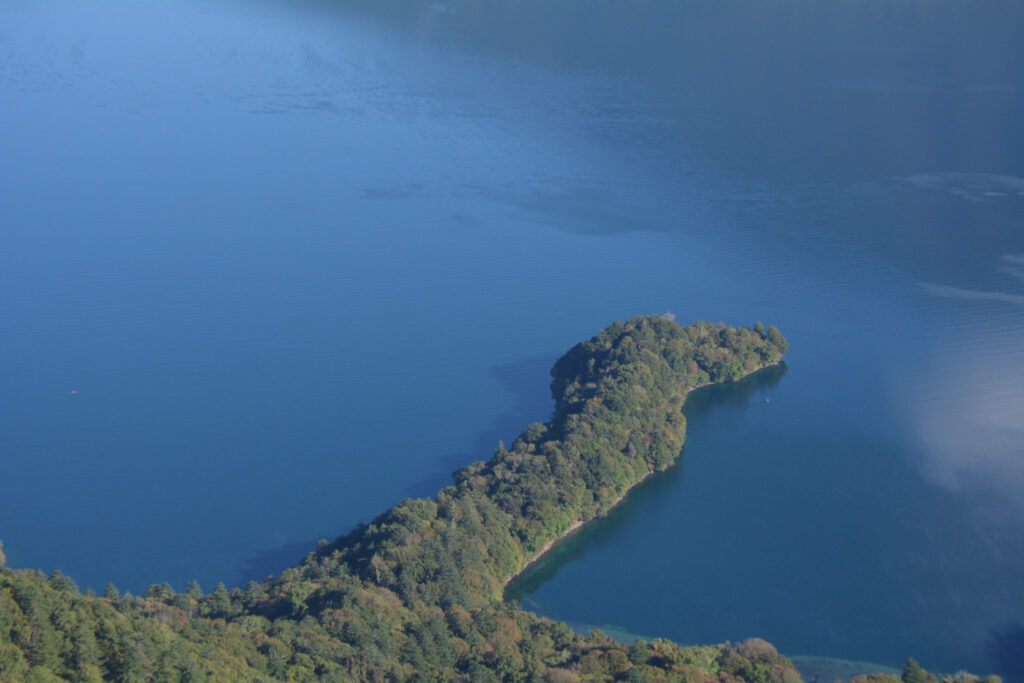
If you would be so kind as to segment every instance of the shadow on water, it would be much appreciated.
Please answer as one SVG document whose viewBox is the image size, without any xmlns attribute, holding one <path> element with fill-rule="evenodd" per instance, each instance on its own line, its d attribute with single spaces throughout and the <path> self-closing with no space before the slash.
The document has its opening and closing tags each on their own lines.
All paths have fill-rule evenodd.
<svg viewBox="0 0 1024 683">
<path fill-rule="evenodd" d="M 317 548 L 317 540 L 291 542 L 274 548 L 258 551 L 240 562 L 238 566 L 232 571 L 230 578 L 226 583 L 230 586 L 242 586 L 251 581 L 261 581 L 269 576 L 278 574 L 287 568 L 296 566 L 312 551 Z"/>
<path fill-rule="evenodd" d="M 493 367 L 490 374 L 514 396 L 513 405 L 508 411 L 496 417 L 486 429 L 478 433 L 472 440 L 472 451 L 438 456 L 435 474 L 408 487 L 403 493 L 410 497 L 433 497 L 439 490 L 452 483 L 452 472 L 477 460 L 486 460 L 491 457 L 500 440 L 510 443 L 530 422 L 548 419 L 552 408 L 549 386 L 550 379 L 549 370 L 554 365 L 555 357 L 546 355 Z M 259 551 L 241 561 L 232 572 L 228 583 L 232 586 L 241 586 L 252 580 L 258 581 L 296 565 L 317 548 L 317 539 L 293 542 L 276 547 Z"/>
<path fill-rule="evenodd" d="M 665 495 L 672 495 L 684 473 L 685 446 L 676 465 L 663 472 L 648 478 L 630 491 L 620 504 L 611 509 L 606 516 L 592 521 L 558 542 L 538 561 L 508 584 L 505 595 L 507 600 L 519 602 L 555 576 L 562 566 L 582 558 L 591 550 L 601 546 L 615 538 L 620 532 L 635 520 L 644 507 L 644 501 Z M 754 395 L 775 387 L 787 371 L 786 364 L 780 363 L 734 383 L 708 386 L 692 393 L 685 404 L 684 413 L 691 420 L 722 406 L 745 406 Z"/>
<path fill-rule="evenodd" d="M 510 409 L 492 420 L 488 427 L 473 437 L 471 451 L 438 456 L 435 474 L 411 485 L 403 492 L 409 497 L 432 497 L 441 489 L 452 484 L 452 472 L 476 461 L 486 461 L 492 457 L 500 440 L 508 444 L 518 436 L 526 426 L 532 422 L 549 420 L 554 403 L 550 394 L 550 371 L 556 360 L 555 356 L 544 355 L 493 367 L 490 372 L 501 386 L 513 394 L 514 402 Z"/>
<path fill-rule="evenodd" d="M 515 400 L 511 409 L 495 418 L 488 427 L 473 438 L 473 452 L 439 456 L 438 474 L 418 482 L 405 490 L 406 495 L 414 497 L 431 497 L 452 481 L 451 472 L 474 461 L 489 459 L 500 440 L 511 441 L 532 421 L 548 419 L 552 404 L 548 386 L 550 369 L 554 363 L 552 356 L 543 356 L 494 367 L 491 372 L 501 385 L 513 393 Z M 635 488 L 605 517 L 583 527 L 559 543 L 540 561 L 509 585 L 507 598 L 518 601 L 555 576 L 559 567 L 582 557 L 591 548 L 598 547 L 632 520 L 637 511 L 637 503 L 645 497 L 668 494 L 682 474 L 683 468 L 678 465 L 663 473 L 650 478 Z M 786 372 L 785 364 L 779 364 L 733 384 L 709 386 L 694 392 L 687 400 L 684 413 L 691 419 L 723 405 L 745 405 L 754 394 L 774 387 Z M 317 539 L 289 543 L 257 552 L 240 562 L 229 578 L 228 585 L 241 586 L 252 580 L 258 581 L 296 565 L 317 548 Z"/>
<path fill-rule="evenodd" d="M 728 406 L 735 407 L 746 406 L 754 395 L 760 397 L 776 386 L 788 370 L 784 361 L 766 368 L 737 382 L 727 384 L 711 385 L 693 392 L 687 399 L 683 411 L 688 420 L 697 419 L 715 409 Z"/>
<path fill-rule="evenodd" d="M 559 541 L 538 561 L 508 584 L 505 594 L 507 600 L 518 602 L 554 577 L 560 568 L 585 556 L 590 550 L 600 547 L 617 536 L 621 530 L 637 519 L 637 515 L 643 508 L 641 503 L 646 497 L 665 495 L 677 485 L 677 481 L 684 475 L 681 458 L 679 464 L 642 482 L 629 492 L 620 504 L 611 509 L 605 517 L 593 520 Z"/>
<path fill-rule="evenodd" d="M 1024 625 L 1018 623 L 995 633 L 986 644 L 987 654 L 996 662 L 999 669 L 998 673 L 1007 681 L 1024 681 Z"/>
</svg>

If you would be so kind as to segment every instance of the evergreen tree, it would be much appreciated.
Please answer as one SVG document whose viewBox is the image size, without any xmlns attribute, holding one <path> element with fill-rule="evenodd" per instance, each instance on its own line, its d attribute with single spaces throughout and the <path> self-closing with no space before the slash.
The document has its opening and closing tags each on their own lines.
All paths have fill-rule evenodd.
<svg viewBox="0 0 1024 683">
<path fill-rule="evenodd" d="M 646 663 L 650 656 L 649 646 L 645 640 L 637 638 L 629 649 L 628 655 L 631 662 L 636 665 L 642 665 Z"/>
<path fill-rule="evenodd" d="M 65 575 L 59 570 L 54 570 L 51 574 L 48 579 L 49 584 L 58 590 L 68 592 L 78 593 L 78 588 L 74 581 L 69 577 Z"/>
<path fill-rule="evenodd" d="M 165 582 L 161 584 L 152 584 L 147 588 L 142 597 L 147 598 L 155 598 L 162 599 L 175 596 L 172 586 Z"/>
<path fill-rule="evenodd" d="M 266 592 L 261 584 L 254 581 L 250 581 L 245 588 L 243 595 L 243 603 L 249 610 L 253 608 L 266 598 Z"/>
<path fill-rule="evenodd" d="M 780 353 L 784 353 L 788 348 L 788 342 L 782 335 L 778 328 L 773 325 L 767 328 L 767 339 L 771 344 L 777 348 Z"/>
<path fill-rule="evenodd" d="M 909 657 L 904 666 L 901 678 L 902 683 L 926 683 L 927 679 L 927 673 L 918 663 L 913 657 Z"/>
<path fill-rule="evenodd" d="M 232 610 L 232 605 L 229 593 L 225 585 L 220 581 L 207 599 L 204 608 L 205 616 L 213 618 L 227 618 L 231 616 Z"/>
</svg>

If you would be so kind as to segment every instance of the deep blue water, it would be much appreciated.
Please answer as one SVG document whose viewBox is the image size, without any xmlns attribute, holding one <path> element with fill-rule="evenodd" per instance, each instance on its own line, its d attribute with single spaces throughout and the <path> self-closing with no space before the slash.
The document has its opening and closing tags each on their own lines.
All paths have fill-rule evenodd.
<svg viewBox="0 0 1024 683">
<path fill-rule="evenodd" d="M 334 537 L 407 496 L 432 494 L 455 467 L 484 457 L 528 422 L 548 417 L 547 370 L 560 353 L 619 317 L 672 310 L 679 320 L 776 323 L 792 342 L 785 374 L 693 396 L 683 465 L 639 488 L 611 517 L 583 533 L 540 573 L 524 603 L 548 616 L 699 643 L 761 635 L 785 651 L 899 663 L 911 653 L 928 667 L 1024 674 L 1024 201 L 1024 6 L 1013 2 L 742 3 L 735 0 L 307 3 L 178 0 L 80 3 L 59 1 L 0 5 L 0 534 L 10 566 L 63 570 L 85 587 L 238 583 L 291 565 L 320 537 Z"/>
</svg>

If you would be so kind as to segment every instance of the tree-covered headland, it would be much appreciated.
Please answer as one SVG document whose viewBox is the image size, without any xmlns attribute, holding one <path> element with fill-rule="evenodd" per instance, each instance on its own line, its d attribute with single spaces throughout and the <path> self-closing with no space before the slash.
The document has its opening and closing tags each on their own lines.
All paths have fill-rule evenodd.
<svg viewBox="0 0 1024 683">
<path fill-rule="evenodd" d="M 611 325 L 595 337 L 572 348 L 552 369 L 553 416 L 549 422 L 530 424 L 508 448 L 500 447 L 490 460 L 464 466 L 435 498 L 407 500 L 331 543 L 324 541 L 297 566 L 243 588 L 218 587 L 207 595 L 194 583 L 182 594 L 165 584 L 153 585 L 137 598 L 108 585 L 102 596 L 82 593 L 67 575 L 0 568 L 0 681 L 272 681 L 700 681 L 794 682 L 801 680 L 790 662 L 763 641 L 686 648 L 664 640 L 623 645 L 596 631 L 584 638 L 564 624 L 538 617 L 504 600 L 504 585 L 544 549 L 571 529 L 607 512 L 634 484 L 675 462 L 685 441 L 685 421 L 681 408 L 689 390 L 707 383 L 733 381 L 780 360 L 788 343 L 775 327 L 738 328 L 700 322 L 685 328 L 664 317 L 638 317 Z"/>
</svg>

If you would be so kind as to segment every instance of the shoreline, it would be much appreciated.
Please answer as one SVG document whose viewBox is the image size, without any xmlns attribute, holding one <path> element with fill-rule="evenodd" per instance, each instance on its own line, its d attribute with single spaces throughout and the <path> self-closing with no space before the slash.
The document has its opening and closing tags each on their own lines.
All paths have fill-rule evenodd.
<svg viewBox="0 0 1024 683">
<path fill-rule="evenodd" d="M 567 538 L 574 532 L 588 523 L 605 516 L 607 512 L 615 507 L 638 485 L 658 471 L 654 469 L 629 486 L 626 491 L 612 502 L 605 514 L 593 517 L 589 520 L 578 520 L 559 536 L 549 541 L 528 559 L 522 569 L 505 580 L 503 588 L 507 589 L 508 585 L 528 571 L 532 566 L 536 564 L 556 545 Z"/>
<path fill-rule="evenodd" d="M 541 560 L 555 546 L 583 526 L 588 523 L 605 516 L 615 507 L 637 486 L 651 476 L 662 470 L 651 470 L 645 475 L 631 484 L 619 497 L 615 499 L 604 514 L 593 517 L 589 520 L 578 520 L 560 535 L 544 544 L 538 551 L 529 557 L 523 567 L 504 581 L 503 586 L 503 593 L 513 581 L 520 577 Z M 741 381 L 771 367 L 777 366 L 783 362 L 781 360 L 761 366 L 735 381 Z M 733 382 L 707 382 L 687 389 L 685 396 L 696 390 L 711 386 L 731 383 Z M 682 405 L 685 407 L 685 397 Z"/>
</svg>

